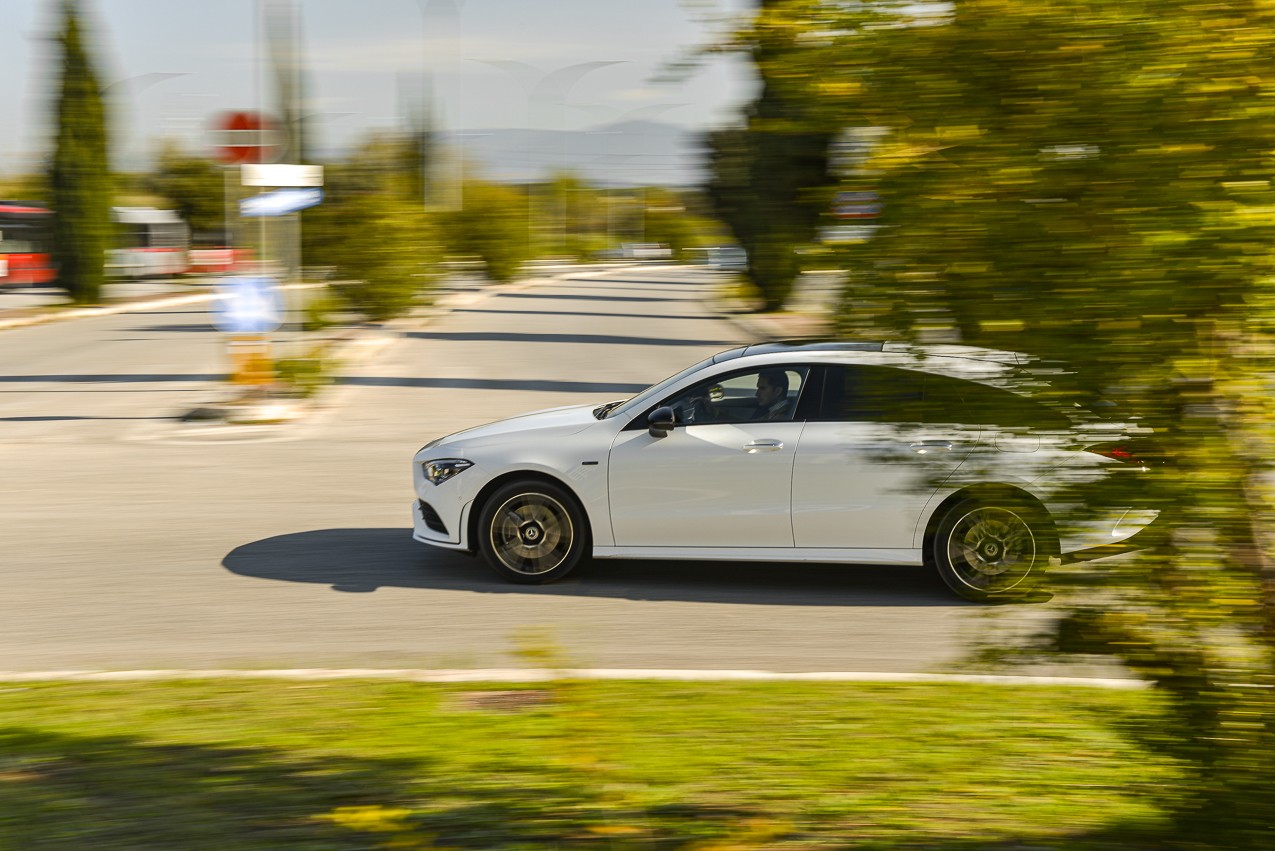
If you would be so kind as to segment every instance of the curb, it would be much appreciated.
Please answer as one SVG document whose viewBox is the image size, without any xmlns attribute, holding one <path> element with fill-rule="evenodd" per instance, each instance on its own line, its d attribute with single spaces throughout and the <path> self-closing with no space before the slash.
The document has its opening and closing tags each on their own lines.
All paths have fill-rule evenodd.
<svg viewBox="0 0 1275 851">
<path fill-rule="evenodd" d="M 0 313 L 0 330 L 77 319 L 117 314 L 134 310 L 149 310 L 212 301 L 218 297 L 218 293 L 210 289 L 203 292 L 134 297 L 128 300 L 87 307 L 63 309 L 30 308 L 33 312 L 28 315 L 6 318 Z M 323 285 L 314 283 L 282 284 L 279 290 L 312 289 Z"/>
<path fill-rule="evenodd" d="M 50 323 L 68 320 L 116 314 L 137 309 L 154 309 L 209 301 L 217 297 L 215 292 L 202 292 L 182 295 L 150 297 L 146 296 L 136 300 L 89 307 L 51 310 L 36 308 L 30 315 L 5 318 L 0 315 L 0 330 Z"/>
<path fill-rule="evenodd" d="M 912 684 L 964 684 L 1010 686 L 1078 687 L 1126 690 L 1150 689 L 1150 683 L 1134 679 L 1037 676 L 934 674 L 874 672 L 779 672 L 756 670 L 611 669 L 382 669 L 371 668 L 333 669 L 299 669 L 169 669 L 109 671 L 97 670 L 61 670 L 24 672 L 0 671 L 0 682 L 124 682 L 229 679 L 239 680 L 250 679 L 293 681 L 375 680 L 429 683 L 537 683 L 567 680 L 689 682 L 822 682 Z"/>
<path fill-rule="evenodd" d="M 764 313 L 750 309 L 743 301 L 721 294 L 720 290 L 713 298 L 714 308 L 719 315 L 762 342 L 803 341 L 827 339 L 832 336 L 833 330 L 828 317 L 809 313 L 789 312 Z"/>
</svg>

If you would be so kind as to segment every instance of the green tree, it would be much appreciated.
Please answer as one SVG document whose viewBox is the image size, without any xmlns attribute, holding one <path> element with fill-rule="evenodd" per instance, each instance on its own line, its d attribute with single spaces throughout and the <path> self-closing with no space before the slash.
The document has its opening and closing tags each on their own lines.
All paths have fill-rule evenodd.
<svg viewBox="0 0 1275 851">
<path fill-rule="evenodd" d="M 55 147 L 49 170 L 50 199 L 56 212 L 54 236 L 59 286 L 67 290 L 77 303 L 96 303 L 105 277 L 106 252 L 110 245 L 112 185 L 108 167 L 106 123 L 100 85 L 87 49 L 78 3 L 73 0 L 64 0 L 62 7 L 63 25 L 58 41 L 61 49 L 61 76 L 55 109 L 56 129 Z"/>
<path fill-rule="evenodd" d="M 152 172 L 146 179 L 145 184 L 148 190 L 165 198 L 187 223 L 195 234 L 225 233 L 226 199 L 225 175 L 221 167 L 206 158 L 185 153 L 175 142 L 166 142 L 161 149 Z"/>
<path fill-rule="evenodd" d="M 347 225 L 331 230 L 330 254 L 336 261 L 334 291 L 344 302 L 374 322 L 382 322 L 404 314 L 420 301 L 437 274 L 437 251 L 426 216 L 416 203 L 382 193 L 353 196 L 340 206 Z"/>
<path fill-rule="evenodd" d="M 479 180 L 469 180 L 463 186 L 463 208 L 443 215 L 440 221 L 447 254 L 479 257 L 483 262 L 489 279 L 502 283 L 515 280 L 529 257 L 527 207 L 527 196 L 511 187 Z"/>
<path fill-rule="evenodd" d="M 1165 714 L 1134 731 L 1184 764 L 1184 783 L 1165 801 L 1189 837 L 1244 848 L 1273 847 L 1268 810 L 1275 779 L 1275 562 L 1271 561 L 1272 345 L 1275 137 L 1275 9 L 1259 1 L 1209 5 L 1177 0 L 1053 0 L 966 0 L 947 6 L 864 2 L 846 6 L 790 0 L 760 14 L 756 29 L 800 35 L 801 50 L 788 55 L 777 77 L 819 122 L 888 129 L 845 186 L 878 189 L 886 207 L 878 236 L 843 253 L 851 277 L 842 324 L 845 334 L 901 334 L 923 340 L 960 340 L 1070 363 L 1072 375 L 1053 377 L 1059 393 L 1117 397 L 1122 413 L 1153 432 L 1161 453 L 1142 474 L 1071 486 L 1074 515 L 1057 518 L 1064 529 L 1107 507 L 1145 500 L 1162 510 L 1148 549 L 1133 557 L 1060 571 L 1055 583 L 1060 617 L 1025 648 L 1032 652 L 1109 655 L 1152 682 L 1164 697 Z"/>
<path fill-rule="evenodd" d="M 818 120 L 825 113 L 809 108 L 805 99 L 785 85 L 782 75 L 794 56 L 804 55 L 795 39 L 800 29 L 762 26 L 746 31 L 735 46 L 749 54 L 763 82 L 759 98 L 749 107 L 744 127 L 718 130 L 707 137 L 712 172 L 706 188 L 717 214 L 748 254 L 748 276 L 761 292 L 765 311 L 781 310 L 801 269 L 794 248 L 813 241 L 831 181 L 827 165 L 827 152 L 834 133 Z M 763 20 L 783 4 L 783 0 L 762 0 L 760 15 Z"/>
</svg>

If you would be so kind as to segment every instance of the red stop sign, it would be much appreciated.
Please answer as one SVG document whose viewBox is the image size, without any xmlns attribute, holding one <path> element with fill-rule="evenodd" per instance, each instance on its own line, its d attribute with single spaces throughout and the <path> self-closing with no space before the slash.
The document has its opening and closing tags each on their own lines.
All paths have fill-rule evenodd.
<svg viewBox="0 0 1275 851">
<path fill-rule="evenodd" d="M 214 121 L 209 135 L 215 157 L 223 163 L 231 165 L 236 164 L 269 162 L 273 159 L 279 145 L 279 131 L 273 121 L 260 113 L 247 111 L 222 112 Z"/>
</svg>

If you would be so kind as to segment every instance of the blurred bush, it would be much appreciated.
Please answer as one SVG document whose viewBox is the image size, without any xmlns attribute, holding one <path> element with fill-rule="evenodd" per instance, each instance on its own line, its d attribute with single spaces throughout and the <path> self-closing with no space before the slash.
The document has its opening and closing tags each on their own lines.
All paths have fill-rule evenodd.
<svg viewBox="0 0 1275 851">
<path fill-rule="evenodd" d="M 438 250 L 427 215 L 414 203 L 384 194 L 367 194 L 346 199 L 330 224 L 325 252 L 335 267 L 331 291 L 345 303 L 374 322 L 382 322 L 408 312 L 424 295 L 437 276 Z"/>
<path fill-rule="evenodd" d="M 511 187 L 479 180 L 468 180 L 463 186 L 463 209 L 440 214 L 440 232 L 448 254 L 479 257 L 482 261 L 488 278 L 500 284 L 517 279 L 524 263 L 530 258 L 529 237 L 528 200 L 524 193 Z"/>
<path fill-rule="evenodd" d="M 278 359 L 274 361 L 275 379 L 284 388 L 284 392 L 298 398 L 310 398 L 332 382 L 332 366 L 319 352 L 306 357 Z"/>
</svg>

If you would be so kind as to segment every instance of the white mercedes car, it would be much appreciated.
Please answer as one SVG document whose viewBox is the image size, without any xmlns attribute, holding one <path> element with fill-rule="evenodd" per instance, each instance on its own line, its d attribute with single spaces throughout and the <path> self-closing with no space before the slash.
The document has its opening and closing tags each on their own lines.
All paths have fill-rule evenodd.
<svg viewBox="0 0 1275 851">
<path fill-rule="evenodd" d="M 1062 527 L 1059 483 L 1103 475 L 1104 468 L 1142 469 L 1122 430 L 1077 419 L 1022 394 L 1023 356 L 964 347 L 919 347 L 874 343 L 775 343 L 734 348 L 688 368 L 627 400 L 540 411 L 459 432 L 428 443 L 413 456 L 415 540 L 439 547 L 479 553 L 497 573 L 517 583 L 543 583 L 564 577 L 586 557 L 932 565 L 955 593 L 976 601 L 1016 598 L 1032 585 L 1052 557 L 1126 540 L 1154 519 L 1154 511 L 1126 509 Z"/>
</svg>

